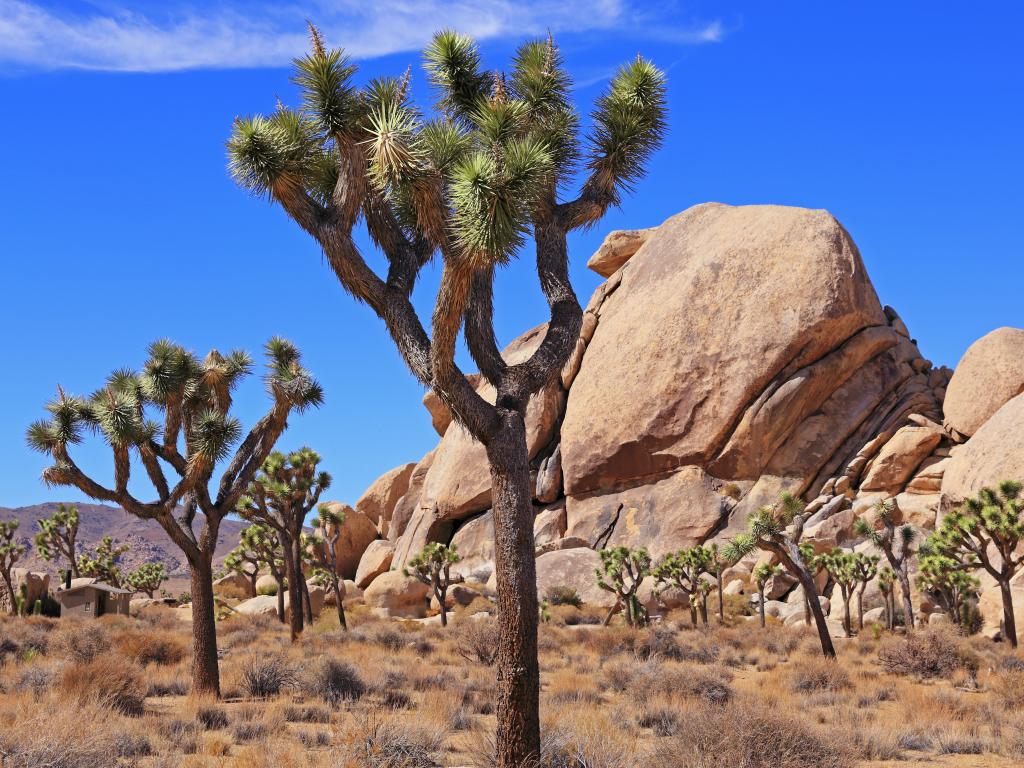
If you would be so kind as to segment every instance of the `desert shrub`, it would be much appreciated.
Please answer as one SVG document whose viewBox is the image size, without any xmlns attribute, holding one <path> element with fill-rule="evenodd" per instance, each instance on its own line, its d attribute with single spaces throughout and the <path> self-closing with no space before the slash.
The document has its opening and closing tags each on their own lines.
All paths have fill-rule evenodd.
<svg viewBox="0 0 1024 768">
<path fill-rule="evenodd" d="M 322 731 L 316 731 L 298 730 L 296 735 L 302 745 L 307 749 L 325 748 L 331 744 L 331 736 L 328 732 Z"/>
<path fill-rule="evenodd" d="M 128 758 L 147 757 L 153 754 L 153 748 L 146 735 L 132 730 L 120 730 L 115 733 L 113 739 L 113 753 L 120 758 Z"/>
<path fill-rule="evenodd" d="M 962 669 L 974 675 L 978 668 L 978 658 L 963 647 L 958 636 L 947 629 L 925 628 L 902 639 L 893 639 L 881 645 L 878 654 L 882 666 L 890 673 L 925 678 L 949 678 Z"/>
<path fill-rule="evenodd" d="M 232 736 L 237 743 L 244 743 L 263 740 L 267 737 L 269 730 L 264 723 L 257 721 L 236 723 L 232 729 Z"/>
<path fill-rule="evenodd" d="M 279 695 L 282 689 L 294 682 L 295 678 L 294 670 L 282 656 L 274 656 L 265 657 L 254 656 L 242 671 L 241 686 L 246 695 L 251 698 L 269 698 Z"/>
<path fill-rule="evenodd" d="M 258 587 L 256 591 L 258 596 L 276 596 L 278 592 L 278 586 L 276 582 L 269 582 L 271 583 L 266 583 Z"/>
<path fill-rule="evenodd" d="M 568 586 L 560 585 L 553 585 L 545 592 L 544 599 L 552 606 L 557 606 L 566 605 L 573 606 L 578 609 L 583 607 L 583 601 L 576 589 Z"/>
<path fill-rule="evenodd" d="M 444 744 L 444 737 L 441 731 L 399 719 L 369 717 L 358 722 L 349 736 L 348 755 L 360 768 L 435 768 L 439 765 L 437 754 Z"/>
<path fill-rule="evenodd" d="M 95 621 L 68 621 L 54 633 L 52 640 L 52 646 L 60 654 L 72 661 L 79 663 L 87 663 L 108 651 L 111 645 L 109 636 L 106 630 Z"/>
<path fill-rule="evenodd" d="M 678 714 L 675 709 L 662 706 L 644 710 L 637 719 L 637 724 L 642 728 L 651 728 L 657 737 L 665 737 L 673 735 L 678 730 Z"/>
<path fill-rule="evenodd" d="M 151 669 L 147 670 L 148 686 L 148 695 L 156 697 L 169 696 L 183 696 L 189 693 L 190 687 L 190 681 L 185 671 L 180 668 Z"/>
<path fill-rule="evenodd" d="M 854 765 L 852 750 L 836 738 L 836 734 L 822 731 L 793 716 L 793 712 L 778 711 L 764 706 L 759 702 L 736 701 L 725 706 L 695 706 L 680 717 L 675 735 L 663 740 L 652 750 L 645 768 L 778 768 L 848 768 Z"/>
<path fill-rule="evenodd" d="M 80 703 L 94 702 L 128 716 L 139 716 L 143 714 L 146 688 L 137 668 L 121 659 L 106 657 L 99 657 L 90 661 L 78 664 L 66 664 L 62 670 L 59 684 L 62 694 Z"/>
<path fill-rule="evenodd" d="M 225 710 L 221 707 L 210 705 L 203 705 L 198 708 L 196 712 L 196 721 L 201 724 L 205 730 L 214 730 L 223 729 L 227 727 L 229 723 L 229 719 Z"/>
<path fill-rule="evenodd" d="M 413 682 L 413 686 L 414 690 L 421 692 L 433 689 L 440 690 L 446 690 L 454 686 L 455 682 L 454 677 L 445 668 L 416 677 Z"/>
<path fill-rule="evenodd" d="M 151 664 L 164 665 L 173 665 L 183 660 L 186 655 L 186 649 L 184 645 L 179 639 L 164 632 L 148 631 L 129 631 L 120 634 L 114 642 L 117 650 L 141 665 Z"/>
<path fill-rule="evenodd" d="M 14 683 L 14 690 L 21 692 L 29 692 L 36 695 L 40 695 L 52 686 L 57 671 L 54 667 L 37 665 L 31 665 L 24 668 L 18 675 Z"/>
<path fill-rule="evenodd" d="M 321 706 L 309 705 L 305 706 L 289 705 L 284 708 L 283 712 L 286 722 L 297 722 L 326 724 L 331 722 L 331 712 L 326 708 Z"/>
<path fill-rule="evenodd" d="M 369 637 L 375 643 L 390 651 L 398 651 L 404 648 L 409 642 L 407 637 L 402 633 L 396 629 L 386 626 L 375 628 Z"/>
<path fill-rule="evenodd" d="M 114 741 L 107 729 L 96 727 L 96 723 L 102 720 L 102 713 L 70 708 L 47 713 L 19 722 L 17 727 L 0 728 L 0 763 L 6 768 L 100 768 L 111 764 L 111 753 L 115 751 Z"/>
<path fill-rule="evenodd" d="M 490 617 L 486 619 L 470 619 L 462 621 L 455 627 L 454 649 L 456 653 L 468 661 L 490 666 L 495 663 L 498 653 L 498 626 L 496 621 Z"/>
<path fill-rule="evenodd" d="M 1002 667 L 995 672 L 990 679 L 990 686 L 993 694 L 1003 707 L 1010 711 L 1024 708 L 1024 669 Z"/>
<path fill-rule="evenodd" d="M 158 720 L 157 730 L 161 736 L 171 744 L 178 751 L 184 754 L 194 754 L 198 748 L 198 743 L 201 727 L 197 722 L 175 718 Z"/>
<path fill-rule="evenodd" d="M 382 700 L 382 705 L 388 709 L 409 709 L 413 707 L 413 703 L 408 694 L 401 690 L 395 689 L 389 689 L 384 692 Z"/>
<path fill-rule="evenodd" d="M 309 695 L 314 696 L 335 707 L 344 701 L 356 701 L 366 692 L 366 685 L 354 667 L 344 662 L 328 657 L 323 657 L 308 671 L 303 680 L 303 689 Z"/>
<path fill-rule="evenodd" d="M 582 609 L 577 609 L 570 606 L 565 606 L 561 610 L 557 610 L 554 615 L 566 626 L 593 626 L 600 625 L 603 621 L 602 617 L 592 610 Z"/>
<path fill-rule="evenodd" d="M 850 688 L 851 684 L 849 676 L 837 660 L 819 657 L 801 659 L 790 675 L 790 687 L 794 692 L 803 693 L 810 693 L 824 691 L 829 691 L 833 692 Z"/>
</svg>

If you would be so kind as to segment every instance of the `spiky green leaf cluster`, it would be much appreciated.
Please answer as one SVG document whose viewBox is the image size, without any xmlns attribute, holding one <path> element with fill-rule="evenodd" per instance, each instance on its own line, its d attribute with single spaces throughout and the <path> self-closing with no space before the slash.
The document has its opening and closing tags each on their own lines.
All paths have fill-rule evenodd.
<svg viewBox="0 0 1024 768">
<path fill-rule="evenodd" d="M 61 503 L 51 516 L 37 521 L 40 530 L 34 539 L 36 550 L 43 559 L 49 562 L 62 557 L 75 558 L 74 545 L 80 521 L 77 507 Z"/>
<path fill-rule="evenodd" d="M 461 558 L 454 544 L 447 545 L 437 542 L 433 542 L 426 545 L 409 560 L 402 572 L 407 576 L 412 576 L 423 583 L 438 589 L 446 589 L 450 582 L 450 567 L 459 562 Z"/>
<path fill-rule="evenodd" d="M 632 548 L 621 546 L 600 550 L 601 567 L 596 570 L 597 584 L 601 589 L 621 595 L 635 591 L 638 586 L 651 572 L 651 558 L 646 548 Z"/>
<path fill-rule="evenodd" d="M 165 566 L 161 563 L 143 563 L 125 576 L 125 585 L 133 591 L 145 593 L 150 596 L 158 590 L 167 577 Z"/>
<path fill-rule="evenodd" d="M 122 555 L 129 550 L 128 544 L 116 545 L 112 536 L 104 536 L 93 551 L 86 550 L 79 556 L 77 561 L 79 573 L 83 576 L 95 578 L 102 582 L 115 587 L 121 587 L 121 571 L 119 565 Z"/>
</svg>

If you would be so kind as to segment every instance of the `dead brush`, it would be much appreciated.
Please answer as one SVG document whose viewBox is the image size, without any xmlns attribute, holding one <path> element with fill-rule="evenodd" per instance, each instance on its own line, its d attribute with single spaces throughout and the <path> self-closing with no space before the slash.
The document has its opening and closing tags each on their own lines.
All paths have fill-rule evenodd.
<svg viewBox="0 0 1024 768">
<path fill-rule="evenodd" d="M 490 617 L 486 619 L 465 619 L 459 622 L 455 627 L 454 649 L 457 654 L 468 661 L 482 664 L 486 666 L 493 666 L 497 659 L 498 651 L 498 626 L 496 621 Z"/>
<path fill-rule="evenodd" d="M 791 690 L 798 693 L 811 693 L 825 691 L 835 692 L 851 688 L 852 684 L 848 674 L 837 660 L 819 657 L 801 658 L 795 662 L 795 668 L 791 669 L 788 677 Z"/>
<path fill-rule="evenodd" d="M 146 690 L 140 671 L 133 665 L 112 657 L 99 657 L 85 663 L 64 665 L 60 676 L 59 687 L 62 694 L 81 705 L 92 702 L 128 716 L 135 717 L 143 715 Z"/>
<path fill-rule="evenodd" d="M 345 662 L 329 657 L 322 657 L 301 677 L 301 686 L 304 693 L 320 699 L 334 708 L 347 701 L 356 701 L 366 693 L 367 686 L 353 666 Z"/>
<path fill-rule="evenodd" d="M 282 656 L 275 655 L 265 657 L 253 656 L 243 670 L 240 684 L 246 696 L 255 699 L 266 699 L 278 696 L 283 689 L 295 683 L 296 677 L 294 669 Z"/>
<path fill-rule="evenodd" d="M 11 727 L 0 728 L 0 763 L 6 768 L 98 768 L 112 764 L 111 756 L 117 754 L 116 738 L 111 728 L 96 728 L 97 724 L 109 720 L 109 713 L 87 705 L 82 708 L 61 708 L 21 718 Z"/>
<path fill-rule="evenodd" d="M 108 631 L 96 621 L 70 620 L 53 633 L 52 640 L 52 647 L 55 653 L 77 663 L 88 663 L 99 656 L 108 652 L 111 646 L 110 637 Z"/>
<path fill-rule="evenodd" d="M 118 633 L 114 638 L 113 644 L 116 650 L 141 665 L 153 664 L 166 666 L 176 664 L 182 661 L 186 655 L 185 645 L 178 638 L 163 632 L 148 630 L 129 630 Z"/>
<path fill-rule="evenodd" d="M 973 675 L 977 673 L 979 665 L 977 657 L 961 642 L 961 638 L 951 630 L 926 627 L 902 639 L 890 639 L 879 646 L 878 657 L 884 669 L 893 674 L 912 676 L 920 678 L 942 678 L 949 679 L 959 670 L 964 670 Z"/>
<path fill-rule="evenodd" d="M 348 743 L 345 756 L 354 761 L 361 768 L 436 768 L 439 764 L 439 753 L 444 744 L 443 730 L 396 718 L 370 715 L 358 721 L 348 735 Z"/>
</svg>

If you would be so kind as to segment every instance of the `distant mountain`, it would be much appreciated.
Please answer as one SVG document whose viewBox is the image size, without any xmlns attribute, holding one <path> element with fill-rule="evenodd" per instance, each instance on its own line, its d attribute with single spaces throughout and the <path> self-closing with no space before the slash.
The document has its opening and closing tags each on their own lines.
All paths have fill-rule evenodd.
<svg viewBox="0 0 1024 768">
<path fill-rule="evenodd" d="M 170 577 L 179 578 L 188 577 L 188 565 L 183 555 L 156 521 L 139 519 L 127 513 L 119 507 L 92 504 L 78 503 L 80 522 L 78 538 L 79 549 L 92 549 L 107 534 L 119 543 L 128 544 L 130 548 L 122 557 L 121 564 L 122 570 L 132 570 L 144 562 L 159 562 L 164 564 Z M 51 516 L 59 504 L 55 502 L 14 508 L 0 507 L 0 519 L 17 519 L 21 522 L 17 534 L 18 539 L 30 545 L 39 530 L 37 520 Z M 246 522 L 226 519 L 221 524 L 214 562 L 215 569 L 219 567 L 225 556 L 238 544 L 241 530 L 247 526 Z M 56 574 L 56 563 L 48 563 L 39 556 L 33 545 L 17 565 Z M 203 520 L 200 514 L 195 523 L 196 531 L 200 530 Z"/>
</svg>

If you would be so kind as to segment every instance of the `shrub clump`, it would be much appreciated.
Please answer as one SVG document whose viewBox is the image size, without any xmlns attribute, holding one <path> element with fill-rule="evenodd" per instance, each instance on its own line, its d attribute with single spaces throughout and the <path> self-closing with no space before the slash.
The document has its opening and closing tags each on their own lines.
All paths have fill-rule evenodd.
<svg viewBox="0 0 1024 768">
<path fill-rule="evenodd" d="M 269 698 L 279 695 L 282 690 L 295 681 L 294 669 L 280 656 L 253 657 L 242 673 L 241 687 L 249 698 Z"/>
<path fill-rule="evenodd" d="M 849 676 L 836 660 L 818 657 L 801 661 L 791 676 L 791 688 L 794 692 L 803 693 L 810 693 L 824 691 L 834 692 L 850 688 L 851 684 Z"/>
<path fill-rule="evenodd" d="M 320 660 L 307 675 L 304 681 L 304 689 L 307 694 L 318 698 L 330 705 L 336 707 L 344 701 L 355 701 L 362 697 L 366 691 L 366 685 L 353 666 L 344 662 L 325 657 Z"/>
<path fill-rule="evenodd" d="M 147 689 L 137 668 L 119 659 L 100 657 L 86 663 L 66 665 L 61 672 L 60 687 L 63 694 L 83 704 L 93 702 L 131 717 L 142 716 L 144 709 L 144 703 Z"/>
<path fill-rule="evenodd" d="M 882 665 L 889 673 L 924 678 L 939 678 L 948 679 L 962 670 L 974 675 L 978 672 L 979 662 L 975 655 L 963 647 L 956 635 L 947 630 L 923 629 L 901 640 L 894 639 L 885 643 L 879 648 L 878 655 Z"/>
<path fill-rule="evenodd" d="M 546 592 L 544 598 L 551 606 L 569 605 L 579 609 L 583 607 L 583 601 L 576 589 L 568 586 L 556 585 L 552 585 Z"/>
</svg>

